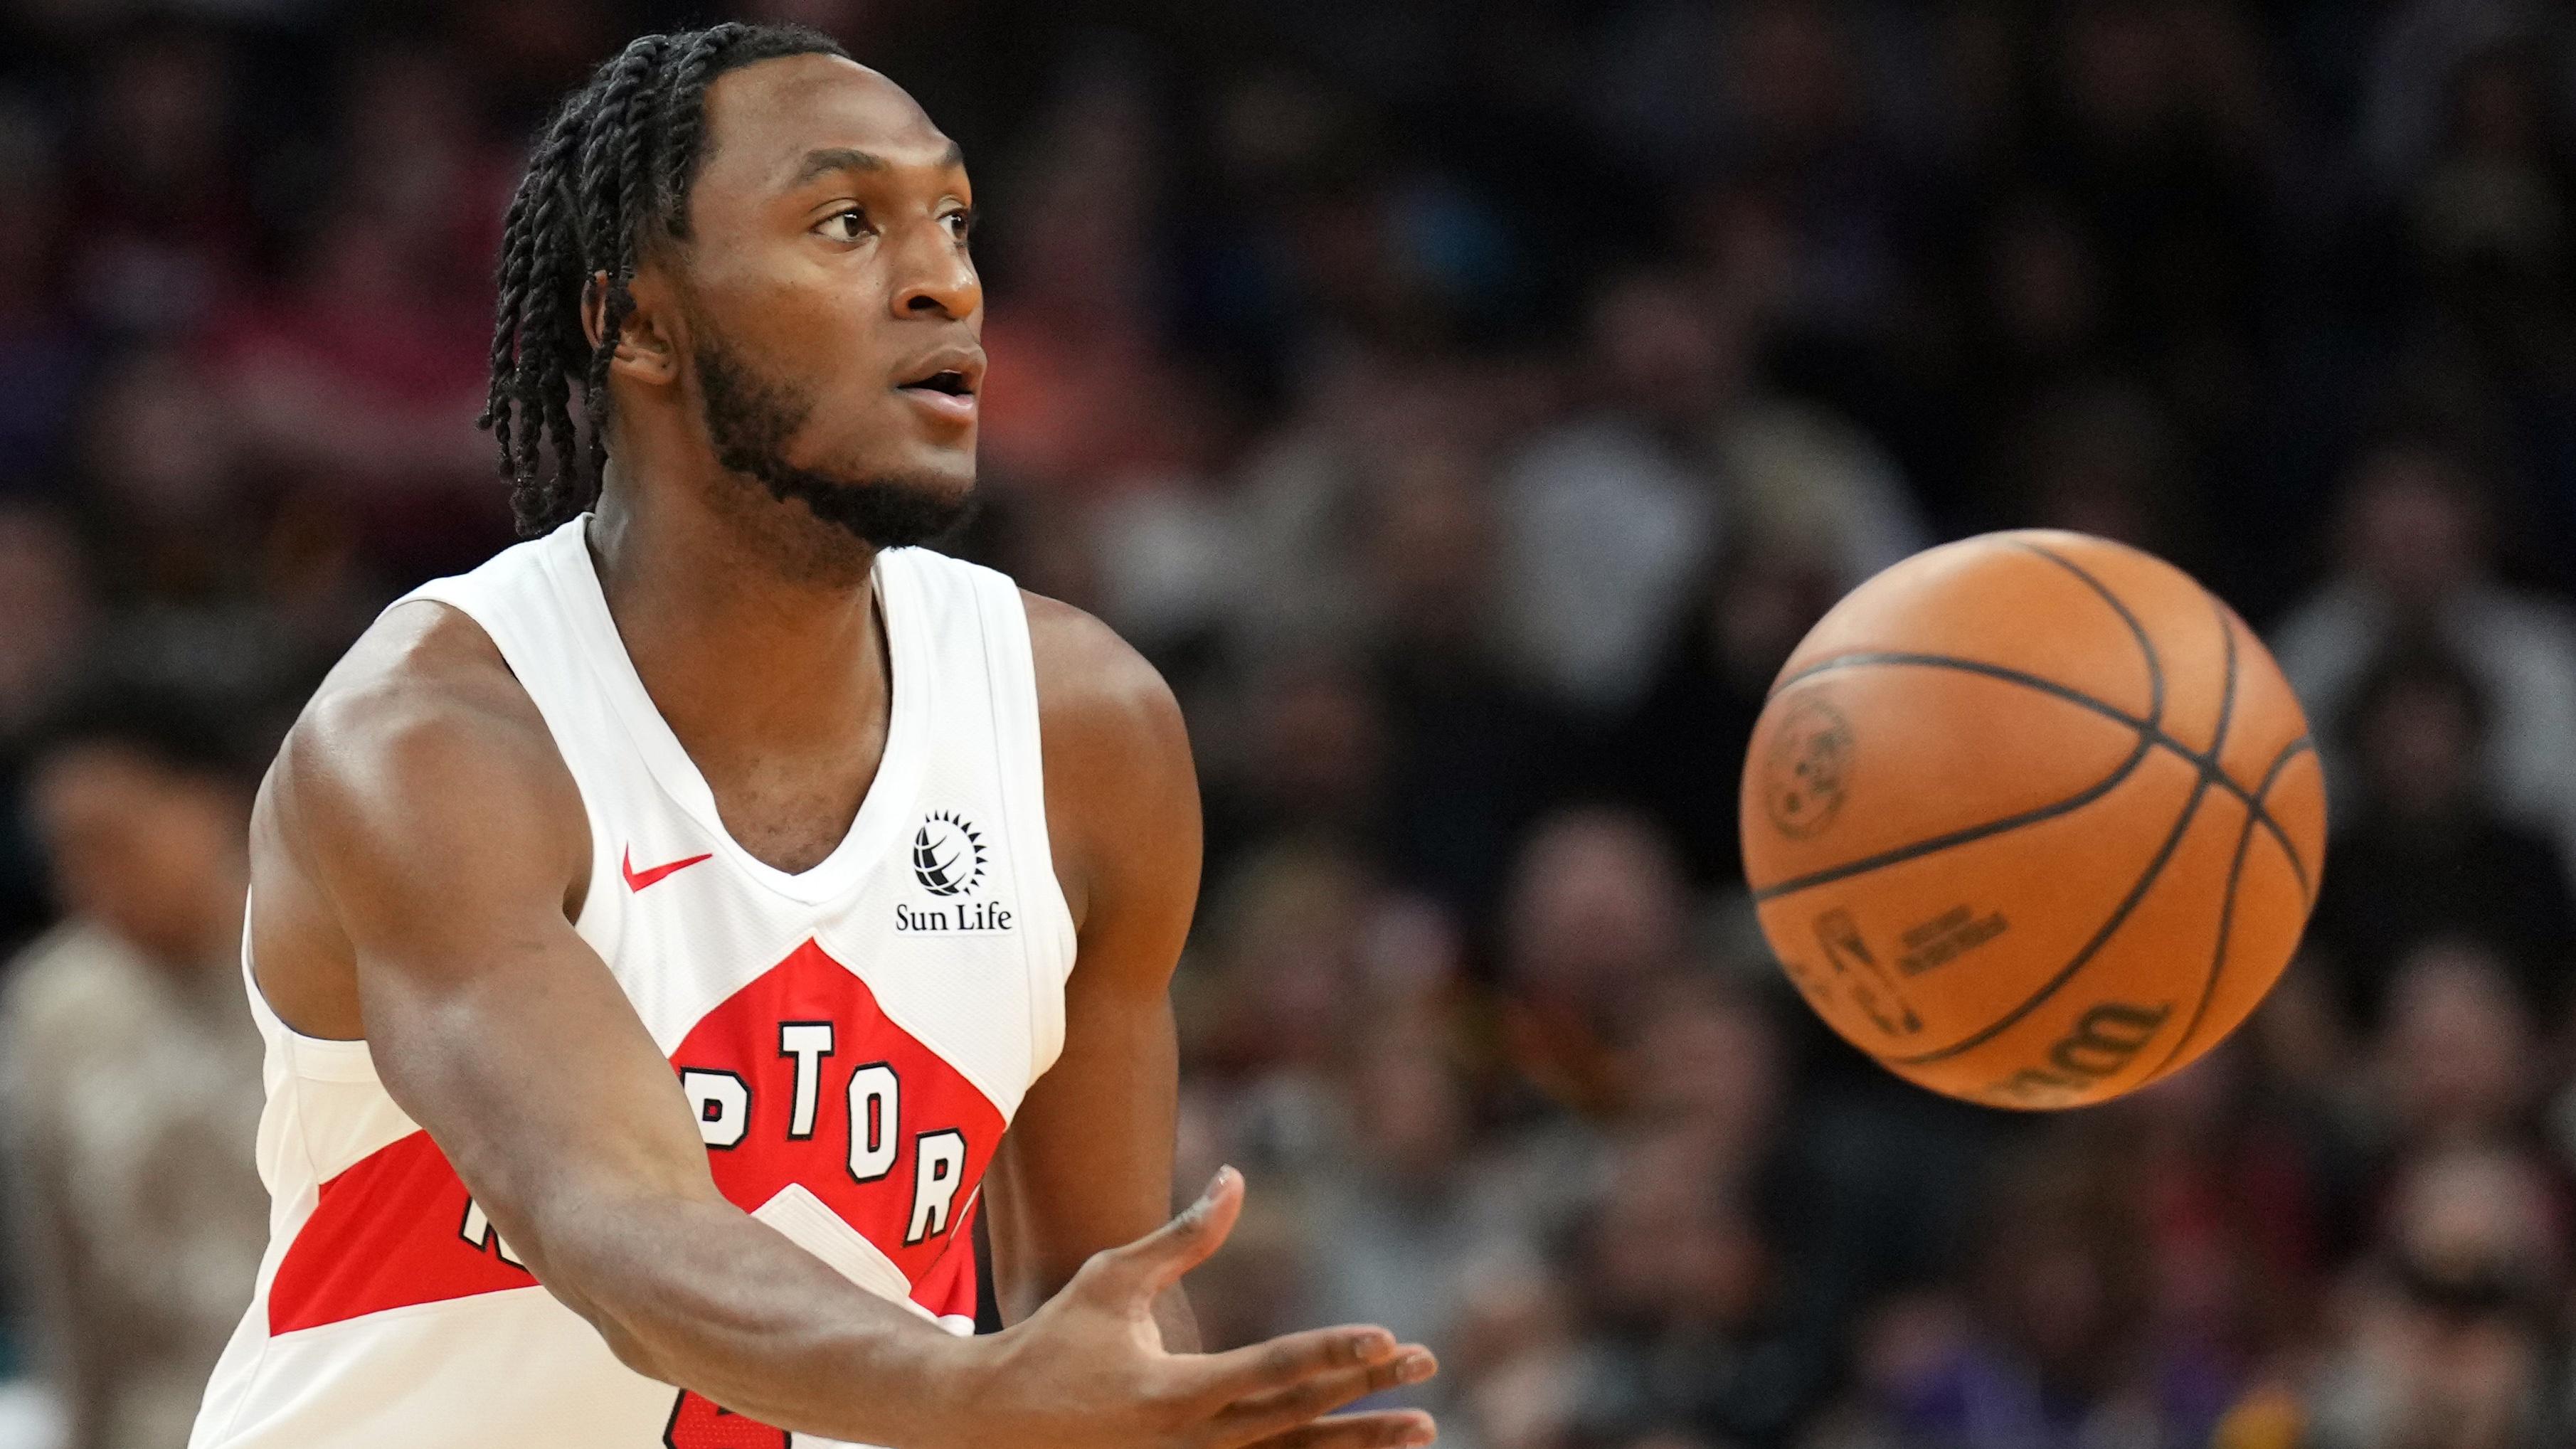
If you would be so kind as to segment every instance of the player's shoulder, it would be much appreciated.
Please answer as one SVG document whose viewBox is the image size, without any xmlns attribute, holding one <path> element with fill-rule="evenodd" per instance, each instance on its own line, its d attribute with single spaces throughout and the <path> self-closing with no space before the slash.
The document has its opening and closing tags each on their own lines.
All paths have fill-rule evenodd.
<svg viewBox="0 0 2576 1449">
<path fill-rule="evenodd" d="M 1110 627 L 1077 607 L 1023 590 L 1034 663 L 1049 824 L 1058 834 L 1059 868 L 1075 873 L 1064 882 L 1078 922 L 1086 916 L 1092 889 L 1102 881 L 1143 870 L 1175 880 L 1195 880 L 1199 820 L 1196 775 L 1180 705 L 1158 669 Z M 1157 853 L 1188 855 L 1186 871 Z"/>
<path fill-rule="evenodd" d="M 309 821 L 312 814 L 369 814 L 384 808 L 415 808 L 426 799 L 474 801 L 498 811 L 514 802 L 544 806 L 571 804 L 570 819 L 580 820 L 577 792 L 542 715 L 482 627 L 458 609 L 424 600 L 387 610 L 331 670 L 288 730 L 263 792 L 286 824 Z"/>
<path fill-rule="evenodd" d="M 1069 741 L 1118 741 L 1178 748 L 1183 763 L 1187 757 L 1185 732 L 1177 699 L 1159 670 L 1111 627 L 1079 607 L 1022 589 L 1021 594 L 1028 618 L 1042 732 Z"/>
</svg>

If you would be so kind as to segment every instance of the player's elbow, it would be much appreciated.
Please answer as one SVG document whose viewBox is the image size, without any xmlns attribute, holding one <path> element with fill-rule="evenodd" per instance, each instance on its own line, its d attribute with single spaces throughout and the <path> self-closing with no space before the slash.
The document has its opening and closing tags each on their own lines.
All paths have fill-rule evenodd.
<svg viewBox="0 0 2576 1449">
<path fill-rule="evenodd" d="M 585 1315 L 620 1364 L 639 1375 L 665 1383 L 678 1383 L 674 1371 L 670 1368 L 668 1355 L 661 1351 L 649 1334 L 629 1326 L 613 1314 Z"/>
<path fill-rule="evenodd" d="M 681 1384 L 691 1364 L 701 1365 L 709 1335 L 736 1326 L 736 1305 L 722 1291 L 707 1291 L 714 1260 L 695 1251 L 748 1221 L 727 1203 L 683 1190 L 664 1192 L 605 1191 L 568 1173 L 529 1207 L 530 1266 L 553 1295 L 591 1326 L 621 1365 L 663 1383 Z"/>
<path fill-rule="evenodd" d="M 593 1328 L 619 1363 L 639 1375 L 667 1383 L 676 1383 L 671 1355 L 657 1333 L 649 1315 L 620 1306 L 613 1294 L 586 1292 L 581 1273 L 573 1272 L 540 1279 L 554 1296 Z"/>
</svg>

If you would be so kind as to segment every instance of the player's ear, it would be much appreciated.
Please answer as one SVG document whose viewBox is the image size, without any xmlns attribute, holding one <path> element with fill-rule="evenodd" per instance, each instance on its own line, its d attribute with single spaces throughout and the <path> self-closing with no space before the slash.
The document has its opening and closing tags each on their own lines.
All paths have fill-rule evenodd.
<svg viewBox="0 0 2576 1449">
<path fill-rule="evenodd" d="M 627 288 L 632 305 L 621 325 L 610 369 L 644 383 L 667 383 L 677 376 L 676 353 L 669 331 L 668 293 L 656 269 L 649 266 L 639 269 Z M 595 350 L 605 330 L 609 275 L 604 271 L 595 272 L 583 291 L 582 318 L 586 339 Z"/>
</svg>

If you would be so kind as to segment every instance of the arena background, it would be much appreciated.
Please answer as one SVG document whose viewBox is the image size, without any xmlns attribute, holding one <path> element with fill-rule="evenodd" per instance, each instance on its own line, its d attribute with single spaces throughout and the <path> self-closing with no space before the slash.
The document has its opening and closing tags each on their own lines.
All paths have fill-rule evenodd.
<svg viewBox="0 0 2576 1449">
<path fill-rule="evenodd" d="M 1108 618 L 1165 669 L 1187 706 L 1208 799 L 1209 885 L 1178 989 L 1185 1054 L 1180 1180 L 1241 1164 L 1251 1208 L 1191 1292 L 1212 1341 L 1373 1318 L 1438 1348 L 1444 1442 L 1476 1449 L 2290 1449 L 2535 1449 L 2571 1439 L 2571 956 L 2576 956 L 2576 52 L 2565 7 L 2468 1 L 958 0 L 779 0 L 720 12 L 813 22 L 910 88 L 970 155 L 990 297 L 985 516 L 959 548 Z M 13 1206 L 6 1445 L 177 1446 L 265 1235 L 249 1147 L 260 1082 L 235 954 L 247 785 L 320 670 L 395 592 L 507 542 L 505 491 L 479 432 L 498 213 L 543 106 L 632 33 L 710 14 L 646 3 L 0 0 L 0 939 L 19 951 L 0 1002 L 0 1170 Z M 2255 1022 L 2181 1080 L 2115 1106 L 2049 1119 L 1962 1108 L 1899 1085 L 1836 1043 L 1789 997 L 1749 927 L 1733 842 L 1736 764 L 1767 676 L 1841 589 L 1931 540 L 2024 523 L 2083 528 L 2162 550 L 2235 603 L 2274 643 L 2327 743 L 2336 833 L 2310 945 Z"/>
</svg>

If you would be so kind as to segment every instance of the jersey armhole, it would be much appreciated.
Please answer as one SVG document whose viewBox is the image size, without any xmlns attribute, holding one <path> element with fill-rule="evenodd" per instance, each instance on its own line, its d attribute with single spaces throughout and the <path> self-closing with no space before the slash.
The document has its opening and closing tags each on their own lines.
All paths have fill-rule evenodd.
<svg viewBox="0 0 2576 1449">
<path fill-rule="evenodd" d="M 1044 786 L 1043 750 L 1032 637 L 1023 596 L 1014 580 L 983 570 L 978 604 L 985 617 L 989 674 L 1002 798 L 1015 853 L 1018 890 L 1034 905 L 1024 946 L 1029 978 L 1032 1082 L 1050 1067 L 1062 1050 L 1064 1033 L 1064 990 L 1077 954 L 1077 932 L 1063 886 L 1056 873 Z"/>
<path fill-rule="evenodd" d="M 377 1082 L 370 1045 L 364 1037 L 347 1039 L 315 1037 L 300 1032 L 284 1021 L 266 998 L 257 976 L 251 941 L 255 907 L 254 892 L 245 892 L 241 964 L 246 995 L 257 1027 L 275 1047 L 290 1075 L 314 1080 L 348 1082 Z"/>
</svg>

